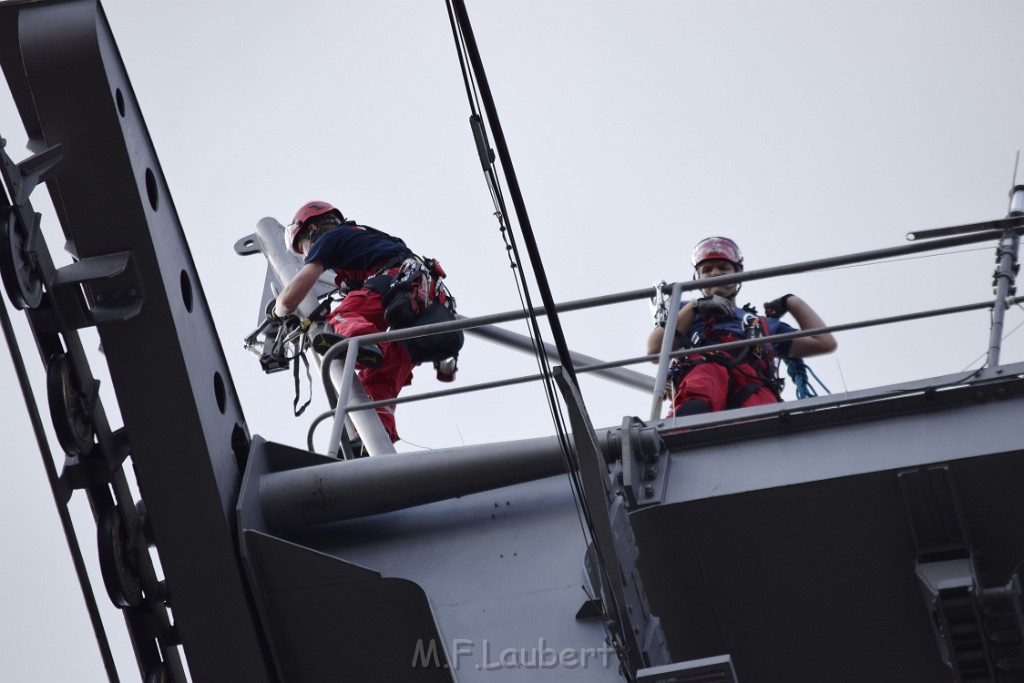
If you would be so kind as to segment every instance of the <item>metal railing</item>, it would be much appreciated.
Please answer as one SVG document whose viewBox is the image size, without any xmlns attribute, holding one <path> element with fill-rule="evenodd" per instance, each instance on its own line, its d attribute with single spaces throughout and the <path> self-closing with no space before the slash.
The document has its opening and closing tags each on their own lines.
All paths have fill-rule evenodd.
<svg viewBox="0 0 1024 683">
<path fill-rule="evenodd" d="M 734 349 L 767 342 L 780 342 L 827 332 L 837 332 L 990 308 L 994 311 L 988 365 L 992 367 L 998 364 L 1003 315 L 1008 307 L 1024 301 L 1024 297 L 1012 298 L 1019 235 L 1024 231 L 1024 216 L 1012 213 L 1008 218 L 924 233 L 910 233 L 907 245 L 863 252 L 665 285 L 670 291 L 669 310 L 678 310 L 682 292 L 874 261 L 989 241 L 999 241 L 996 297 L 992 300 L 870 320 L 797 331 L 753 339 L 734 341 L 701 348 L 701 352 Z M 499 323 L 520 320 L 530 315 L 547 316 L 546 308 L 538 307 L 533 312 L 520 310 L 417 327 L 386 331 L 347 339 L 328 350 L 322 359 L 321 372 L 330 403 L 335 409 L 329 454 L 336 457 L 346 417 L 356 411 L 491 389 L 539 380 L 543 375 L 535 374 L 380 401 L 362 401 L 357 405 L 348 405 L 359 345 L 399 341 L 432 334 L 459 330 L 472 331 Z M 657 375 L 652 382 L 648 376 L 638 374 L 642 379 L 623 382 L 652 393 L 652 420 L 658 417 L 671 359 L 694 352 L 686 349 L 673 351 L 674 326 L 669 324 L 659 354 L 637 356 L 610 362 L 588 362 L 575 367 L 577 373 L 596 373 L 654 361 L 658 363 Z M 653 294 L 651 287 L 558 304 L 555 309 L 560 313 L 647 299 Z M 343 353 L 345 357 L 340 386 L 330 369 Z M 1013 196 L 1024 192 L 1024 188 L 1016 187 Z"/>
</svg>

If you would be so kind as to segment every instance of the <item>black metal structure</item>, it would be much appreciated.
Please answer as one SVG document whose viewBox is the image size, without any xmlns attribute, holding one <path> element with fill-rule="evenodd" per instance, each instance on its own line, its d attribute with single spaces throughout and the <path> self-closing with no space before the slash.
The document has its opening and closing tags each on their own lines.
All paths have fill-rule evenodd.
<svg viewBox="0 0 1024 683">
<path fill-rule="evenodd" d="M 125 612 L 143 673 L 184 680 L 177 645 L 185 645 L 192 674 L 198 680 L 271 680 L 264 648 L 253 619 L 254 610 L 235 547 L 232 514 L 249 441 L 248 431 L 177 215 L 109 26 L 97 1 L 0 3 L 0 61 L 31 141 L 45 151 L 15 166 L 4 163 L 9 200 L 5 200 L 3 252 L 8 258 L 4 281 L 10 300 L 26 310 L 49 376 L 49 401 L 67 458 L 60 482 L 69 490 L 85 488 L 97 516 L 108 594 Z M 100 336 L 125 428 L 110 431 L 76 330 L 93 325 Z M 75 263 L 55 269 L 28 198 L 37 180 L 45 179 Z M 138 512 L 121 469 L 129 457 L 145 502 L 145 520 Z M 147 552 L 150 542 L 157 542 L 166 583 L 158 581 Z"/>
<path fill-rule="evenodd" d="M 0 62 L 37 154 L 17 163 L 0 149 L 5 193 L 0 193 L 0 269 L 7 298 L 27 315 L 47 375 L 47 403 L 65 462 L 51 481 L 65 521 L 70 497 L 85 494 L 95 513 L 106 594 L 124 615 L 146 681 L 393 681 L 577 680 L 661 682 L 738 681 L 957 683 L 1024 681 L 1024 604 L 1021 593 L 1024 439 L 1011 428 L 1024 405 L 1024 365 L 1010 365 L 845 395 L 671 420 L 624 418 L 619 426 L 594 430 L 570 370 L 554 369 L 570 419 L 591 536 L 581 533 L 580 501 L 567 483 L 562 436 L 344 461 L 250 436 L 178 217 L 107 21 L 97 0 L 32 0 L 0 3 Z M 124 427 L 112 430 L 78 332 L 92 326 L 99 334 Z M 29 197 L 45 181 L 73 263 L 56 267 Z M 1001 239 L 1002 298 L 1011 297 L 1019 217 L 983 224 Z M 143 500 L 134 500 L 125 475 L 130 462 Z"/>
</svg>

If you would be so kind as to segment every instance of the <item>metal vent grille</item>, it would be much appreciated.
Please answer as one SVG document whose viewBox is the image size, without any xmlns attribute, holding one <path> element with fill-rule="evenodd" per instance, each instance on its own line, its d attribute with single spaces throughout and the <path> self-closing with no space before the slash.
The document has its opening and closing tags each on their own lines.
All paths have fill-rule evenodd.
<svg viewBox="0 0 1024 683">
<path fill-rule="evenodd" d="M 644 669 L 637 672 L 637 683 L 738 683 L 732 666 L 730 654 Z"/>
</svg>

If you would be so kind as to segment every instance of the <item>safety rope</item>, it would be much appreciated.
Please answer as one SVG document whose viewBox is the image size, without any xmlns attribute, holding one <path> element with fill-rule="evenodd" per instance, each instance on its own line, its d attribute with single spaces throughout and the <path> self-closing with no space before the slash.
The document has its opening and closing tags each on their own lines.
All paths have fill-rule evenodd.
<svg viewBox="0 0 1024 683">
<path fill-rule="evenodd" d="M 801 399 L 819 396 L 816 390 L 808 377 L 808 373 L 817 382 L 826 394 L 832 394 L 829 390 L 802 358 L 784 358 L 787 368 L 787 373 L 792 380 L 796 391 L 797 398 Z"/>
</svg>

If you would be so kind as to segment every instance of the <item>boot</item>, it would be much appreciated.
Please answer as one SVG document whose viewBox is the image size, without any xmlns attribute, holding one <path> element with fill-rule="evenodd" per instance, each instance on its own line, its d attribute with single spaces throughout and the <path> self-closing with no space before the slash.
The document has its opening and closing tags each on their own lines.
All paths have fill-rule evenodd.
<svg viewBox="0 0 1024 683">
<path fill-rule="evenodd" d="M 375 344 L 359 346 L 356 364 L 357 368 L 378 368 L 384 363 L 384 355 L 379 346 Z M 323 355 L 334 345 L 348 338 L 332 332 L 323 331 L 314 335 L 311 340 L 311 346 L 317 354 Z"/>
</svg>

